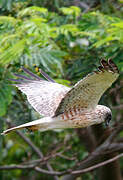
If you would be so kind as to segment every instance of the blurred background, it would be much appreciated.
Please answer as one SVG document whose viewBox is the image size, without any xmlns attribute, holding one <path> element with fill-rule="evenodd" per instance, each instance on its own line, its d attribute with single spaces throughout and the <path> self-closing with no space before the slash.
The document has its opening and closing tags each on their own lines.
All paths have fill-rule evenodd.
<svg viewBox="0 0 123 180">
<path fill-rule="evenodd" d="M 90 72 L 96 69 L 101 58 L 112 58 L 120 70 L 120 77 L 103 96 L 100 101 L 100 104 L 103 104 L 111 108 L 113 115 L 113 119 L 108 129 L 104 124 L 82 129 L 71 129 L 52 131 L 31 133 L 24 131 L 11 133 L 6 136 L 0 136 L 0 179 L 3 180 L 37 180 L 41 179 L 48 180 L 70 180 L 74 179 L 79 180 L 121 180 L 123 173 L 123 158 L 118 159 L 113 162 L 90 172 L 73 175 L 67 172 L 68 169 L 71 173 L 74 170 L 87 168 L 96 164 L 112 158 L 123 152 L 123 74 L 123 0 L 117 0 L 52 0 L 0 0 L 0 130 L 1 132 L 8 127 L 25 123 L 36 119 L 40 117 L 28 103 L 25 95 L 21 93 L 18 89 L 10 85 L 9 78 L 14 78 L 13 73 L 24 74 L 21 68 L 23 66 L 27 68 L 41 77 L 39 70 L 40 67 L 57 82 L 67 86 L 72 86 Z M 109 149 L 101 149 L 94 157 L 93 152 L 97 152 L 98 148 L 103 146 L 104 142 L 116 131 L 110 143 Z M 54 171 L 60 173 L 55 175 Z"/>
</svg>

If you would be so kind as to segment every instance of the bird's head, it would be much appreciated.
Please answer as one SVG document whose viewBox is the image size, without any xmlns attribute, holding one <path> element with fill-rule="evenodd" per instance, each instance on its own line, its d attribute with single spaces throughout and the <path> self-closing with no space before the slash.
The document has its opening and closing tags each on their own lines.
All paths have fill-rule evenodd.
<svg viewBox="0 0 123 180">
<path fill-rule="evenodd" d="M 110 108 L 107 107 L 102 105 L 97 105 L 96 109 L 96 113 L 98 117 L 98 124 L 104 122 L 105 122 L 105 125 L 108 126 L 110 121 L 111 121 L 112 117 L 112 113 L 110 109 Z"/>
</svg>

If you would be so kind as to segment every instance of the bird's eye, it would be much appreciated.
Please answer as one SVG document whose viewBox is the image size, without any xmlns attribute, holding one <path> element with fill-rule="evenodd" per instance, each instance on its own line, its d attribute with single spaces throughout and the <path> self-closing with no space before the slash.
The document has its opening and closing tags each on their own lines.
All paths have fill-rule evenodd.
<svg viewBox="0 0 123 180">
<path fill-rule="evenodd" d="M 112 114 L 111 113 L 107 113 L 106 115 L 105 122 L 106 126 L 108 126 L 110 121 L 112 118 Z"/>
</svg>

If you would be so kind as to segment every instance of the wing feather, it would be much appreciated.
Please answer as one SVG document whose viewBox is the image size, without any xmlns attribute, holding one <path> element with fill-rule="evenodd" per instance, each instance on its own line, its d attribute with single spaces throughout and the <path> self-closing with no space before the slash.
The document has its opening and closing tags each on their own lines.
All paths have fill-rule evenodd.
<svg viewBox="0 0 123 180">
<path fill-rule="evenodd" d="M 111 86 L 114 81 L 118 78 L 119 74 L 117 66 L 115 65 L 111 59 L 107 61 L 103 60 L 101 60 L 101 66 L 99 66 L 98 70 L 100 70 L 89 74 L 84 78 L 77 83 L 71 90 L 67 92 L 65 96 L 61 101 L 55 113 L 55 117 L 56 116 L 66 111 L 68 111 L 74 107 L 79 108 L 86 108 L 91 109 L 95 108 L 104 92 Z"/>
<path fill-rule="evenodd" d="M 19 75 L 15 74 L 16 76 L 22 78 L 20 79 L 10 79 L 13 81 L 18 82 L 18 84 L 13 84 L 20 90 L 27 95 L 27 98 L 29 102 L 37 112 L 38 112 L 42 115 L 47 116 L 53 116 L 61 100 L 69 90 L 70 88 L 67 87 L 57 83 L 56 84 L 54 80 L 50 81 L 50 77 L 47 75 L 43 73 L 43 76 L 47 78 L 49 81 L 42 80 L 42 79 L 28 70 L 24 68 L 23 69 L 24 71 L 32 77 L 36 79 L 34 80 L 22 75 Z"/>
</svg>

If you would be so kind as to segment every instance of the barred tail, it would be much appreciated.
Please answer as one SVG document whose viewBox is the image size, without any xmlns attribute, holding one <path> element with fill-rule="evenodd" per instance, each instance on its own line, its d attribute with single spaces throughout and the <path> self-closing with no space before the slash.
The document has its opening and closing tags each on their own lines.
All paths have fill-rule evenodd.
<svg viewBox="0 0 123 180">
<path fill-rule="evenodd" d="M 44 118 L 37 120 L 27 123 L 14 127 L 6 130 L 1 133 L 1 135 L 3 135 L 9 133 L 9 132 L 17 130 L 26 128 L 27 129 L 33 131 L 37 130 L 44 131 L 50 129 L 51 125 L 53 121 L 54 120 L 50 117 L 44 117 Z"/>
</svg>

